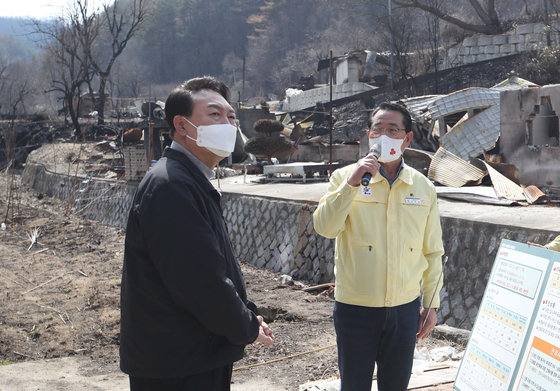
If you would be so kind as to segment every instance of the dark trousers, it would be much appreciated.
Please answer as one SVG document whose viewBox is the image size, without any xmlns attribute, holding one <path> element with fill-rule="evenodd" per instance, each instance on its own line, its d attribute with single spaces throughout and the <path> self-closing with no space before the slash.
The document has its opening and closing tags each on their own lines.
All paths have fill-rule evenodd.
<svg viewBox="0 0 560 391">
<path fill-rule="evenodd" d="M 409 303 L 395 307 L 364 307 L 335 302 L 333 315 L 338 347 L 338 361 L 341 380 L 341 391 L 370 391 L 375 364 L 377 363 L 377 383 L 379 391 L 406 391 L 411 374 L 419 317 L 420 301 L 417 299 Z"/>
<path fill-rule="evenodd" d="M 181 378 L 161 378 L 153 379 L 134 377 L 130 376 L 130 390 L 133 391 L 229 391 L 231 382 L 233 364 L 227 366 L 218 368 L 205 372 Z"/>
</svg>

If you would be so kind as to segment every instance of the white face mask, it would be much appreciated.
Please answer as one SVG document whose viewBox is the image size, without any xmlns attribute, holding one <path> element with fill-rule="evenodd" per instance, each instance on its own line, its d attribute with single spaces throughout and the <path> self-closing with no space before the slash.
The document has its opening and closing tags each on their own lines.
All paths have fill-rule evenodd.
<svg viewBox="0 0 560 391">
<path fill-rule="evenodd" d="M 375 138 L 370 138 L 369 141 L 370 148 L 375 144 L 379 144 L 381 147 L 381 153 L 378 159 L 379 162 L 384 163 L 388 163 L 397 160 L 401 157 L 402 153 L 401 149 L 405 139 L 395 139 L 391 138 L 384 134 L 379 137 Z"/>
<path fill-rule="evenodd" d="M 234 151 L 237 133 L 237 128 L 230 124 L 217 124 L 196 126 L 186 118 L 182 117 L 188 122 L 197 129 L 197 140 L 186 134 L 186 137 L 196 142 L 199 147 L 204 147 L 216 155 L 222 157 L 227 157 Z"/>
</svg>

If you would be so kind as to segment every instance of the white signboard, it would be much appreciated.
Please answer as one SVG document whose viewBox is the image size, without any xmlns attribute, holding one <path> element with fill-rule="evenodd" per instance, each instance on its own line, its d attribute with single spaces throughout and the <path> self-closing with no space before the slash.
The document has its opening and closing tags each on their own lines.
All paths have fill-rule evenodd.
<svg viewBox="0 0 560 391">
<path fill-rule="evenodd" d="M 501 391 L 518 390 L 529 391 L 560 390 L 559 378 L 560 374 L 560 341 L 560 262 L 554 262 L 555 257 L 560 261 L 560 254 L 541 248 L 511 241 L 503 240 L 499 249 L 479 310 L 454 386 L 458 391 Z"/>
<path fill-rule="evenodd" d="M 535 319 L 535 323 L 528 340 L 528 346 L 523 355 L 522 364 L 519 372 L 516 376 L 514 390 L 536 391 L 549 390 L 560 390 L 560 262 L 554 262 L 546 283 L 546 287 Z"/>
</svg>

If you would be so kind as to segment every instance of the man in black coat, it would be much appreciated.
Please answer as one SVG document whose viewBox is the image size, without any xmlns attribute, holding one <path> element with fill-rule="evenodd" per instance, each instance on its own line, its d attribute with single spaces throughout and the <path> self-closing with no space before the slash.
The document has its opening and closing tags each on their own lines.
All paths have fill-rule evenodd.
<svg viewBox="0 0 560 391">
<path fill-rule="evenodd" d="M 257 313 L 255 305 L 247 300 L 243 276 L 233 253 L 220 206 L 220 195 L 209 181 L 218 162 L 233 151 L 236 134 L 234 111 L 228 102 L 229 89 L 221 82 L 209 76 L 190 80 L 172 91 L 166 102 L 165 112 L 173 141 L 160 160 L 150 169 L 139 185 L 130 212 L 127 227 L 121 291 L 121 324 L 120 361 L 121 369 L 130 375 L 131 391 L 158 390 L 229 390 L 233 363 L 242 358 L 245 345 L 256 342 L 272 345 L 274 336 L 271 330 Z"/>
</svg>

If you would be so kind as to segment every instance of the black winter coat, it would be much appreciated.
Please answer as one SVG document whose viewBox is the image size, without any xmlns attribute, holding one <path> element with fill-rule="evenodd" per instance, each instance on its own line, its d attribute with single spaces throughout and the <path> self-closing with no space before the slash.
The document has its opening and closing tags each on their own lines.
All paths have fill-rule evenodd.
<svg viewBox="0 0 560 391">
<path fill-rule="evenodd" d="M 184 153 L 167 148 L 161 160 L 151 168 L 139 185 L 130 212 L 127 227 L 121 293 L 120 367 L 124 372 L 136 377 L 153 378 L 182 377 L 230 364 L 242 358 L 244 346 L 254 341 L 258 335 L 259 325 L 254 306 L 247 300 L 243 276 L 234 256 L 220 206 L 220 196 L 209 181 Z"/>
</svg>

